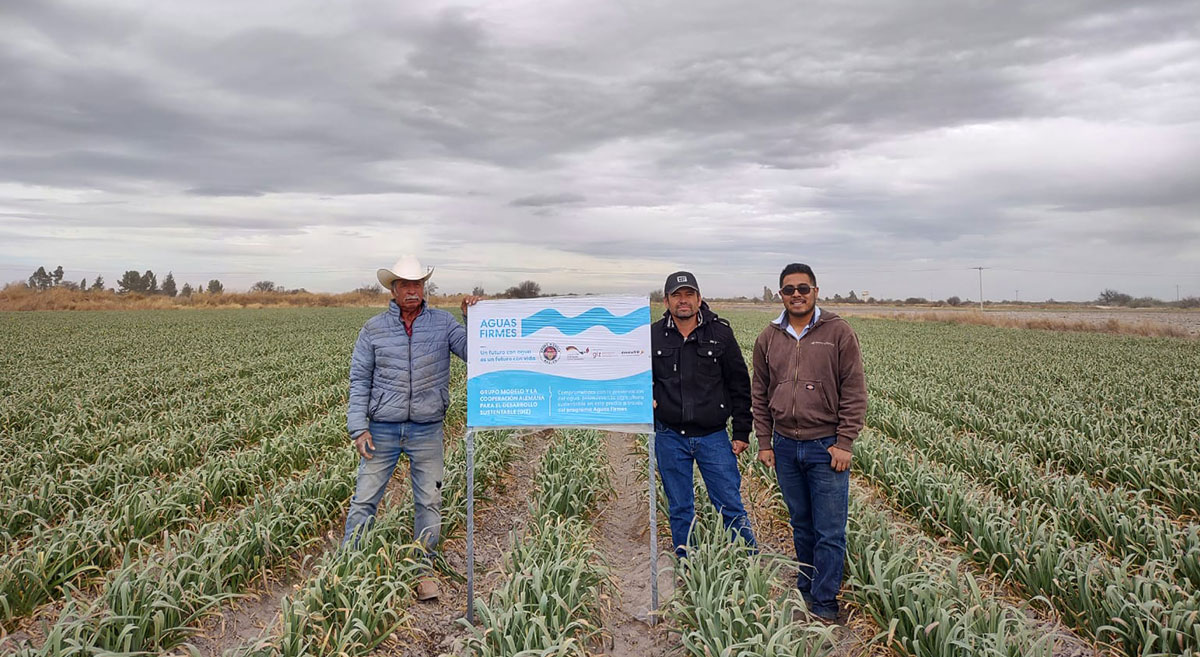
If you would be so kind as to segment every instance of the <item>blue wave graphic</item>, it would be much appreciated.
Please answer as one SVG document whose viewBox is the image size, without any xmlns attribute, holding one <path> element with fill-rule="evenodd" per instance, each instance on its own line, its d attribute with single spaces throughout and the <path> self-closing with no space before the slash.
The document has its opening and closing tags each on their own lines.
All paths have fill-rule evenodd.
<svg viewBox="0 0 1200 657">
<path fill-rule="evenodd" d="M 592 308 L 575 317 L 568 318 L 555 309 L 547 308 L 521 320 L 522 337 L 528 336 L 544 328 L 556 328 L 567 336 L 573 336 L 595 326 L 602 326 L 609 329 L 614 335 L 623 335 L 650 323 L 649 306 L 644 306 L 620 317 L 615 316 L 605 308 Z"/>
</svg>

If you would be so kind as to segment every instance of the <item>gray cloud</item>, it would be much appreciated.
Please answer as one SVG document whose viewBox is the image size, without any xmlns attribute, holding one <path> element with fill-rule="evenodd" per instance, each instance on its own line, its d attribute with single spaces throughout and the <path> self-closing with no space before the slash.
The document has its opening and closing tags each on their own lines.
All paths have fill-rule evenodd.
<svg viewBox="0 0 1200 657">
<path fill-rule="evenodd" d="M 255 197 L 262 196 L 267 192 L 250 188 L 228 187 L 198 187 L 185 190 L 185 193 L 197 196 L 210 196 L 214 197 L 235 196 L 251 196 Z"/>
<path fill-rule="evenodd" d="M 1054 2 L 970 3 L 855 1 L 816 10 L 793 3 L 584 4 L 537 8 L 500 2 L 466 6 L 263 2 L 155 7 L 116 1 L 16 0 L 0 22 L 0 218 L 25 244 L 4 258 L 45 259 L 63 230 L 142 230 L 138 237 L 184 259 L 204 258 L 203 270 L 247 271 L 247 259 L 318 249 L 328 263 L 304 271 L 341 271 L 352 253 L 421 248 L 446 261 L 461 262 L 464 247 L 489 261 L 451 273 L 443 285 L 470 286 L 476 271 L 585 269 L 618 273 L 586 279 L 562 276 L 562 285 L 629 286 L 628 272 L 687 265 L 734 273 L 717 285 L 754 290 L 757 272 L 808 253 L 880 280 L 852 284 L 903 287 L 902 271 L 987 264 L 1033 270 L 1043 261 L 1094 272 L 1094 260 L 1121 253 L 1138 270 L 1169 275 L 1200 271 L 1200 237 L 1195 229 L 1200 190 L 1191 180 L 1200 163 L 1200 8 L 1185 0 L 1138 3 Z M 1086 297 L 1095 282 L 1044 281 L 1045 296 Z M 188 241 L 213 229 L 253 238 L 227 249 Z M 91 269 L 124 267 L 118 250 L 75 255 Z M 335 288 L 342 279 L 299 273 L 309 289 Z M 1096 248 L 1085 256 L 1076 249 L 1081 231 Z"/>
<path fill-rule="evenodd" d="M 587 199 L 582 195 L 570 193 L 559 193 L 557 194 L 546 194 L 526 196 L 512 200 L 509 204 L 514 207 L 540 207 L 564 205 L 584 203 Z"/>
</svg>

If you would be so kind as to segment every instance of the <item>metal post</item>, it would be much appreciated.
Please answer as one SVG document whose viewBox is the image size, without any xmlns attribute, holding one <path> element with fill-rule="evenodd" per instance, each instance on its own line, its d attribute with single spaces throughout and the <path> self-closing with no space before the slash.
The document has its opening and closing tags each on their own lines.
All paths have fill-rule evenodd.
<svg viewBox="0 0 1200 657">
<path fill-rule="evenodd" d="M 465 438 L 466 446 L 466 476 L 467 480 L 466 515 L 467 534 L 466 541 L 467 563 L 467 600 L 466 619 L 469 625 L 474 623 L 474 568 L 475 564 L 474 543 L 474 431 L 468 427 Z"/>
<path fill-rule="evenodd" d="M 650 547 L 651 597 L 651 608 L 648 617 L 650 626 L 656 625 L 659 604 L 658 597 L 658 565 L 657 542 L 657 487 L 655 478 L 656 468 L 655 445 L 655 433 L 650 433 L 647 440 L 648 460 Z"/>
</svg>

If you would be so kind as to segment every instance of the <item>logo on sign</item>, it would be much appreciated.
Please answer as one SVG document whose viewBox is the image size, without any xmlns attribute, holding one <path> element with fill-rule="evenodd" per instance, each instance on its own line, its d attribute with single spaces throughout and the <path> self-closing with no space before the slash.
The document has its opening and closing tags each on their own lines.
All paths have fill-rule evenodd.
<svg viewBox="0 0 1200 657">
<path fill-rule="evenodd" d="M 582 360 L 588 357 L 591 351 L 590 347 L 586 347 L 582 349 L 574 345 L 569 345 L 565 350 L 565 355 L 568 360 Z"/>
<path fill-rule="evenodd" d="M 547 343 L 542 346 L 541 353 L 541 358 L 544 363 L 551 364 L 555 363 L 559 360 L 560 352 L 558 345 L 551 343 Z"/>
</svg>

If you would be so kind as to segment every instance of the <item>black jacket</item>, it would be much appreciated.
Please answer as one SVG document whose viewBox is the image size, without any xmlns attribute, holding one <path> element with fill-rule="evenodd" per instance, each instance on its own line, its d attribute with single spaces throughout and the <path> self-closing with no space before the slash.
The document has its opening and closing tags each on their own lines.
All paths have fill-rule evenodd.
<svg viewBox="0 0 1200 657">
<path fill-rule="evenodd" d="M 684 435 L 705 435 L 725 429 L 728 419 L 733 416 L 732 439 L 748 443 L 752 425 L 750 380 L 746 364 L 733 332 L 726 320 L 720 318 L 702 302 L 700 312 L 700 323 L 685 341 L 668 313 L 651 327 L 651 349 L 653 365 L 653 393 L 656 406 L 654 414 L 656 422 Z"/>
</svg>

